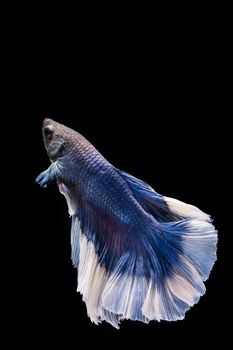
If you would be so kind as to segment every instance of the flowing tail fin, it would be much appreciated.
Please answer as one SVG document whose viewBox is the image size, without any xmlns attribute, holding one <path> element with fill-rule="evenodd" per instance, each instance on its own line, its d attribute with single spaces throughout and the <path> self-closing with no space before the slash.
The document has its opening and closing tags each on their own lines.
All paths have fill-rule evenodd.
<svg viewBox="0 0 233 350">
<path fill-rule="evenodd" d="M 147 323 L 151 320 L 162 320 L 173 321 L 183 319 L 187 310 L 196 303 L 205 292 L 205 287 L 203 282 L 207 279 L 214 263 L 216 259 L 216 245 L 217 239 L 216 232 L 212 224 L 208 222 L 200 221 L 196 219 L 178 221 L 177 222 L 165 223 L 161 223 L 162 236 L 158 236 L 156 227 L 150 226 L 150 232 L 146 233 L 140 248 L 144 251 L 144 257 L 142 258 L 135 253 L 123 256 L 112 273 L 109 277 L 103 291 L 101 302 L 104 309 L 110 311 L 121 319 L 127 319 L 140 320 Z"/>
<path fill-rule="evenodd" d="M 155 315 L 158 320 L 161 319 L 172 321 L 173 320 L 183 319 L 186 311 L 199 300 L 199 299 L 205 292 L 205 287 L 203 283 L 208 277 L 216 259 L 216 250 L 217 236 L 214 227 L 211 223 L 196 219 L 191 219 L 174 222 L 161 224 L 161 228 L 164 235 L 164 241 L 160 240 L 157 255 L 161 257 L 160 261 L 163 270 L 162 279 L 159 283 L 155 281 L 151 283 L 145 300 L 142 309 L 147 318 L 154 319 Z"/>
<path fill-rule="evenodd" d="M 217 232 L 212 224 L 209 216 L 197 208 L 179 201 L 161 196 L 145 183 L 123 172 L 122 174 L 133 195 L 148 214 L 142 215 L 141 225 L 127 226 L 122 226 L 108 213 L 101 213 L 89 203 L 79 203 L 79 217 L 81 225 L 78 236 L 74 236 L 75 227 L 77 218 L 73 221 L 72 259 L 78 270 L 78 288 L 87 306 L 87 311 L 92 321 L 98 324 L 104 320 L 119 329 L 119 322 L 123 319 L 139 320 L 145 322 L 152 320 L 166 320 L 171 321 L 183 319 L 186 311 L 199 300 L 205 292 L 204 282 L 208 277 L 216 259 Z M 79 238 L 79 245 L 75 245 L 75 237 Z"/>
<path fill-rule="evenodd" d="M 120 319 L 129 318 L 148 322 L 152 320 L 166 320 L 170 321 L 183 319 L 186 311 L 193 305 L 198 302 L 199 298 L 205 293 L 204 281 L 208 278 L 216 258 L 217 232 L 211 222 L 210 216 L 195 207 L 171 198 L 164 197 L 155 192 L 150 186 L 128 174 L 122 173 L 139 203 L 159 222 L 161 234 L 158 234 L 158 227 L 155 221 L 142 233 L 143 237 L 140 243 L 140 250 L 144 252 L 142 259 L 138 257 L 137 253 L 123 256 L 110 277 L 104 290 L 102 301 L 104 307 L 114 313 L 120 315 Z M 121 270 L 128 271 L 122 275 Z"/>
</svg>

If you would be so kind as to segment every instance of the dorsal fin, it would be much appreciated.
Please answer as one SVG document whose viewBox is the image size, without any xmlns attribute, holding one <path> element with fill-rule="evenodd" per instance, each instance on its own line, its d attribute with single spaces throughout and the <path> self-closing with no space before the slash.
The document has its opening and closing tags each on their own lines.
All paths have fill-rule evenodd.
<svg viewBox="0 0 233 350">
<path fill-rule="evenodd" d="M 163 196 L 153 190 L 153 188 L 143 181 L 125 172 L 120 171 L 123 177 L 127 183 L 131 190 L 134 196 L 143 208 L 154 217 L 157 221 L 162 222 L 167 222 L 176 221 L 184 219 L 196 218 L 205 220 L 210 221 L 209 216 L 196 207 L 185 203 L 175 199 Z"/>
</svg>

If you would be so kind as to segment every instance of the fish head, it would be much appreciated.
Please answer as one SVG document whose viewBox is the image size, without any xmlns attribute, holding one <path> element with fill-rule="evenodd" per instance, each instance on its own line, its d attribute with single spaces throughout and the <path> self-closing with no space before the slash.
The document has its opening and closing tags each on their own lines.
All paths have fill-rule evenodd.
<svg viewBox="0 0 233 350">
<path fill-rule="evenodd" d="M 68 139 L 70 142 L 71 136 L 71 135 L 73 131 L 65 126 L 51 119 L 47 118 L 43 121 L 42 129 L 43 139 L 46 150 L 49 157 L 51 161 L 56 161 L 56 160 L 64 155 L 68 144 Z"/>
</svg>

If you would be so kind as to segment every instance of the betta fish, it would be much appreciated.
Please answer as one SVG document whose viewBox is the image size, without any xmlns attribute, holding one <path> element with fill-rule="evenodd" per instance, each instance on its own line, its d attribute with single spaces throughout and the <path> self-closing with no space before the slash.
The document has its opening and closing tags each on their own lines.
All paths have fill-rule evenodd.
<svg viewBox="0 0 233 350">
<path fill-rule="evenodd" d="M 152 320 L 174 321 L 183 319 L 187 310 L 196 303 L 205 292 L 205 286 L 203 282 L 207 280 L 216 258 L 217 232 L 211 222 L 210 216 L 194 206 L 159 194 L 145 182 L 113 166 L 82 135 L 67 127 L 50 119 L 45 119 L 42 128 L 43 140 L 51 165 L 37 177 L 36 181 L 42 188 L 55 181 L 60 192 L 65 196 L 72 222 L 71 233 L 71 252 L 72 262 L 77 271 L 77 290 L 82 296 L 87 308 L 88 317 L 96 324 L 106 321 L 118 329 L 121 320 L 128 319 L 141 321 L 147 323 Z"/>
</svg>

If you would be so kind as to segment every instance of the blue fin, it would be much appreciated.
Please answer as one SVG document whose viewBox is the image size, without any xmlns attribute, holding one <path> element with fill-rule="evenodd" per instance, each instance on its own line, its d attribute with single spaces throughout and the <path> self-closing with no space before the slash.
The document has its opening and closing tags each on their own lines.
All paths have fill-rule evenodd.
<svg viewBox="0 0 233 350">
<path fill-rule="evenodd" d="M 165 320 L 172 321 L 184 318 L 186 311 L 199 300 L 199 299 L 205 292 L 205 287 L 203 281 L 207 279 L 216 259 L 216 250 L 217 236 L 212 223 L 192 219 L 190 220 L 182 220 L 178 222 L 164 223 L 161 224 L 161 229 L 163 233 L 163 238 L 156 233 L 156 227 L 151 226 L 146 232 L 140 243 L 140 255 L 136 251 L 128 254 L 124 254 L 109 277 L 103 292 L 102 302 L 103 306 L 112 312 L 123 315 L 123 318 L 129 318 L 146 322 L 150 320 Z"/>
<path fill-rule="evenodd" d="M 211 221 L 209 216 L 196 207 L 185 203 L 175 199 L 163 196 L 153 190 L 148 184 L 125 172 L 119 171 L 127 183 L 131 190 L 134 196 L 144 209 L 149 213 L 154 216 L 155 219 L 160 222 L 166 222 L 177 221 L 182 219 L 193 218 L 197 218 L 203 220 Z"/>
<path fill-rule="evenodd" d="M 51 183 L 56 180 L 56 177 L 60 174 L 63 167 L 61 163 L 58 162 L 60 161 L 55 161 L 50 165 L 48 169 L 40 173 L 35 180 L 35 183 L 42 187 L 46 187 L 45 188 Z"/>
<path fill-rule="evenodd" d="M 147 323 L 151 320 L 166 320 L 170 321 L 183 319 L 186 311 L 199 300 L 200 296 L 205 293 L 205 287 L 203 283 L 208 277 L 216 258 L 216 251 L 217 235 L 213 225 L 209 221 L 209 215 L 205 221 L 202 214 L 199 219 L 183 219 L 178 221 L 159 223 L 150 216 L 146 216 L 148 221 L 144 222 L 144 226 L 138 228 L 138 232 L 132 231 L 130 227 L 123 227 L 108 213 L 102 211 L 90 203 L 91 202 L 79 201 L 78 214 L 81 226 L 80 241 L 80 254 L 78 268 L 78 288 L 87 306 L 87 312 L 93 322 L 97 324 L 105 320 L 118 329 L 121 319 L 139 320 Z"/>
<path fill-rule="evenodd" d="M 204 282 L 208 278 L 213 266 L 216 258 L 217 232 L 214 227 L 210 222 L 202 220 L 194 219 L 189 220 L 184 220 L 177 222 L 166 223 L 162 224 L 162 229 L 166 238 L 166 243 L 173 249 L 178 249 L 181 254 L 189 261 L 196 270 Z"/>
</svg>

